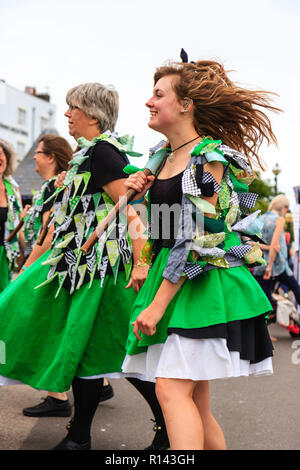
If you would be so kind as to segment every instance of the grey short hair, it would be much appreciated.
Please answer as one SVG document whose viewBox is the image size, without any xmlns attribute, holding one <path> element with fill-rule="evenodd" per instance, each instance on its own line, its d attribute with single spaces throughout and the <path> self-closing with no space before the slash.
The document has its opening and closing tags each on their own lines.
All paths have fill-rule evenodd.
<svg viewBox="0 0 300 470">
<path fill-rule="evenodd" d="M 103 132 L 107 130 L 114 131 L 118 116 L 119 104 L 119 97 L 118 93 L 112 85 L 106 86 L 99 83 L 85 83 L 72 88 L 67 92 L 66 101 L 69 106 L 77 106 L 89 116 L 98 120 L 100 131 Z"/>
<path fill-rule="evenodd" d="M 5 172 L 4 171 L 4 176 L 10 176 L 14 171 L 16 167 L 17 157 L 17 155 L 14 146 L 10 143 L 3 139 L 0 139 L 0 146 L 3 150 L 6 157 L 7 162 L 7 166 Z"/>
</svg>

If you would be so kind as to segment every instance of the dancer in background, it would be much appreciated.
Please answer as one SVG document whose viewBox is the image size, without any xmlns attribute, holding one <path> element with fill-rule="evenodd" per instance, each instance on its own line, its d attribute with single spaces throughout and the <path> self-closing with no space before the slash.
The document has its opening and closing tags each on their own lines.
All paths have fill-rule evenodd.
<svg viewBox="0 0 300 470">
<path fill-rule="evenodd" d="M 6 141 L 0 138 L 0 293 L 10 284 L 13 269 L 17 267 L 17 259 L 20 253 L 19 240 L 18 235 L 14 236 L 10 242 L 6 240 L 17 226 L 20 220 L 20 216 L 22 209 L 22 202 L 18 184 L 15 181 L 11 176 L 14 170 L 16 159 L 15 151 L 12 145 Z"/>
<path fill-rule="evenodd" d="M 210 411 L 209 381 L 213 379 L 272 373 L 272 345 L 265 322 L 265 316 L 272 308 L 267 298 L 247 267 L 254 263 L 264 263 L 258 246 L 246 246 L 243 242 L 243 235 L 255 237 L 257 233 L 255 215 L 246 216 L 255 203 L 255 195 L 248 192 L 248 184 L 253 178 L 252 162 L 260 163 L 257 153 L 264 136 L 269 143 L 276 141 L 265 111 L 273 110 L 267 92 L 251 91 L 238 87 L 228 77 L 222 65 L 213 61 L 189 62 L 160 67 L 155 73 L 153 95 L 146 104 L 150 112 L 149 127 L 165 135 L 169 143 L 169 154 L 156 180 L 139 172 L 129 177 L 124 186 L 139 191 L 135 199 L 140 199 L 150 190 L 147 198 L 151 225 L 150 237 L 144 259 L 149 261 L 153 255 L 151 270 L 134 304 L 131 320 L 131 330 L 127 345 L 127 355 L 123 365 L 123 371 L 156 382 L 156 392 L 162 408 L 172 449 L 225 449 L 224 433 Z M 157 213 L 168 206 L 174 215 L 174 222 L 166 233 L 166 212 L 159 218 Z"/>
<path fill-rule="evenodd" d="M 34 194 L 31 206 L 26 206 L 21 214 L 24 219 L 23 234 L 25 245 L 27 258 L 21 269 L 21 273 L 26 269 L 46 251 L 51 247 L 52 240 L 53 226 L 50 229 L 46 238 L 41 246 L 36 243 L 43 227 L 49 219 L 49 214 L 55 200 L 50 198 L 54 193 L 55 189 L 54 185 L 58 174 L 68 169 L 69 162 L 72 158 L 73 151 L 66 139 L 56 135 L 46 134 L 41 137 L 35 152 L 34 157 L 36 165 L 35 170 L 42 177 L 44 181 L 39 191 Z M 65 416 L 70 416 L 72 411 L 66 392 L 61 393 L 57 393 L 49 391 L 47 397 L 40 404 L 23 409 L 23 415 L 31 417 Z"/>
<path fill-rule="evenodd" d="M 286 221 L 285 216 L 289 209 L 290 203 L 288 199 L 285 195 L 279 195 L 272 199 L 267 212 L 259 218 L 263 224 L 262 231 L 262 238 L 265 243 L 260 245 L 267 264 L 263 266 L 254 267 L 254 276 L 271 302 L 272 297 L 272 293 L 275 283 L 279 282 L 293 292 L 298 306 L 300 305 L 300 287 L 289 265 L 288 252 L 284 229 Z M 299 328 L 292 319 L 287 329 L 293 333 L 299 334 Z"/>
</svg>

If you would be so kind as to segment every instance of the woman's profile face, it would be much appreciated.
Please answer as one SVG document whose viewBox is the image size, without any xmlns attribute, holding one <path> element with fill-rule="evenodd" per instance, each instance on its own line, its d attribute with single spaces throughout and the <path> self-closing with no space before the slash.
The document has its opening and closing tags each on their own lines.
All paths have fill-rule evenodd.
<svg viewBox="0 0 300 470">
<path fill-rule="evenodd" d="M 7 160 L 6 156 L 2 147 L 0 145 L 0 175 L 2 176 L 6 170 L 7 166 Z"/>
<path fill-rule="evenodd" d="M 173 82 L 178 78 L 172 74 L 159 79 L 154 87 L 152 97 L 146 102 L 146 106 L 150 109 L 150 119 L 148 123 L 149 127 L 159 132 L 164 133 L 168 131 L 171 128 L 179 124 L 179 120 L 182 116 L 182 106 L 178 99 L 173 87 Z"/>
<path fill-rule="evenodd" d="M 40 142 L 35 152 L 34 158 L 36 165 L 35 169 L 38 174 L 43 178 L 49 171 L 50 160 L 50 156 L 49 154 L 44 152 L 44 146 L 43 142 Z"/>
<path fill-rule="evenodd" d="M 67 110 L 64 115 L 68 118 L 69 134 L 77 140 L 80 137 L 86 137 L 88 131 L 90 126 L 90 117 L 83 111 L 77 107 L 70 106 Z"/>
</svg>

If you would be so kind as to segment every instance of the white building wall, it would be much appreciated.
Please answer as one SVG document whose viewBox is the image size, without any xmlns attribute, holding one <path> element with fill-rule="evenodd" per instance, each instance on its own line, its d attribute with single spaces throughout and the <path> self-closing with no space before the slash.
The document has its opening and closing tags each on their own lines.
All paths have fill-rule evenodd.
<svg viewBox="0 0 300 470">
<path fill-rule="evenodd" d="M 56 106 L 43 99 L 28 93 L 19 90 L 0 80 L 0 137 L 8 141 L 13 144 L 18 154 L 18 160 L 21 161 L 29 150 L 36 138 L 38 138 L 42 130 L 46 128 L 55 128 L 56 110 Z"/>
</svg>

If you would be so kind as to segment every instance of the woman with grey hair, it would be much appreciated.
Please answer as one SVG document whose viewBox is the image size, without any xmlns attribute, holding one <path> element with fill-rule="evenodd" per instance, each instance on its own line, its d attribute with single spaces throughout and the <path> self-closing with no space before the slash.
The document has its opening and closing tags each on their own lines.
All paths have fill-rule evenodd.
<svg viewBox="0 0 300 470">
<path fill-rule="evenodd" d="M 69 110 L 79 109 L 84 112 L 86 116 L 94 117 L 98 122 L 99 133 L 109 130 L 110 132 L 114 131 L 118 116 L 119 102 L 119 97 L 117 92 L 113 86 L 105 86 L 99 83 L 87 83 L 71 88 L 67 94 L 66 99 L 69 109 L 65 114 L 68 117 Z M 76 140 L 80 137 L 82 137 L 81 130 L 82 129 L 78 124 L 78 118 L 75 114 L 75 125 L 71 118 L 69 121 L 69 132 Z M 101 101 L 101 108 L 97 105 Z M 94 134 L 92 129 L 90 134 Z"/>
<path fill-rule="evenodd" d="M 68 120 L 69 132 L 77 141 L 79 149 L 74 155 L 62 187 L 57 188 L 51 223 L 54 227 L 51 248 L 17 278 L 7 293 L 0 298 L 0 337 L 6 344 L 6 364 L 0 364 L 0 384 L 8 385 L 11 379 L 17 380 L 39 389 L 55 392 L 64 392 L 72 386 L 74 398 L 74 415 L 67 437 L 54 449 L 59 450 L 78 450 L 91 448 L 90 430 L 94 414 L 98 404 L 104 377 L 123 377 L 121 368 L 124 357 L 131 306 L 148 273 L 148 268 L 142 264 L 138 256 L 146 240 L 142 236 L 129 237 L 125 214 L 121 215 L 87 255 L 80 249 L 98 223 L 125 192 L 124 184 L 126 176 L 123 170 L 128 162 L 127 155 L 131 154 L 131 140 L 118 139 L 113 133 L 118 113 L 118 94 L 113 88 L 94 83 L 81 85 L 69 91 L 66 99 L 69 106 L 65 114 Z M 127 206 L 127 215 L 128 228 L 141 222 L 132 207 Z M 155 394 L 154 384 L 149 384 L 147 391 L 152 397 L 148 401 L 152 409 L 158 408 L 161 413 Z M 47 315 L 40 314 L 47 308 Z"/>
<path fill-rule="evenodd" d="M 8 286 L 13 268 L 16 267 L 16 259 L 19 254 L 19 244 L 17 236 L 13 237 L 10 242 L 5 241 L 12 232 L 19 222 L 22 205 L 21 197 L 18 185 L 11 176 L 14 170 L 16 157 L 15 151 L 12 145 L 6 141 L 0 138 L 0 293 Z"/>
</svg>

